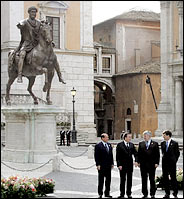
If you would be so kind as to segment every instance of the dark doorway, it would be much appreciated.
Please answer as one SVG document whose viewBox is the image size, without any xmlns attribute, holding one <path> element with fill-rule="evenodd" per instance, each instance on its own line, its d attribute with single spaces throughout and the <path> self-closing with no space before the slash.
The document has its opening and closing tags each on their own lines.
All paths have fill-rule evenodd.
<svg viewBox="0 0 184 199">
<path fill-rule="evenodd" d="M 104 123 L 103 119 L 98 119 L 98 123 L 97 136 L 100 137 L 103 132 L 104 134 L 104 125 L 103 121 Z"/>
<path fill-rule="evenodd" d="M 112 120 L 107 120 L 107 126 L 108 130 L 107 128 L 108 134 L 110 139 L 112 139 Z"/>
<path fill-rule="evenodd" d="M 127 121 L 127 131 L 131 133 L 131 121 Z"/>
</svg>

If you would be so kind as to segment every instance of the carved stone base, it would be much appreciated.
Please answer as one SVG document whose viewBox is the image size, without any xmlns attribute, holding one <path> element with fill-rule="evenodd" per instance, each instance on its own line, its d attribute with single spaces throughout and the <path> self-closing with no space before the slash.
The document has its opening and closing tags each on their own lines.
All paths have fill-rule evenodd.
<svg viewBox="0 0 184 199">
<path fill-rule="evenodd" d="M 53 156 L 57 153 L 56 146 L 56 115 L 59 113 L 64 112 L 64 110 L 58 107 L 52 106 L 47 106 L 39 107 L 34 105 L 29 107 L 20 107 L 15 106 L 9 107 L 2 107 L 2 113 L 4 114 L 6 123 L 6 135 L 5 140 L 6 144 L 2 154 L 2 160 L 7 161 L 25 163 L 44 163 L 53 158 Z"/>
<path fill-rule="evenodd" d="M 78 143 L 70 143 L 70 146 L 73 147 L 77 147 L 78 145 Z"/>
</svg>

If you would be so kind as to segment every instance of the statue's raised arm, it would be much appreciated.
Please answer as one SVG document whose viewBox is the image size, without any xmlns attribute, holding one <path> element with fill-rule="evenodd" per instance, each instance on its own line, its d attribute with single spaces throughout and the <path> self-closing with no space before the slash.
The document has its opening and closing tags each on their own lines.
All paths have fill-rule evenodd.
<svg viewBox="0 0 184 199">
<path fill-rule="evenodd" d="M 20 30 L 21 29 L 25 26 L 26 22 L 26 20 L 20 20 L 22 21 L 18 22 L 17 26 Z"/>
</svg>

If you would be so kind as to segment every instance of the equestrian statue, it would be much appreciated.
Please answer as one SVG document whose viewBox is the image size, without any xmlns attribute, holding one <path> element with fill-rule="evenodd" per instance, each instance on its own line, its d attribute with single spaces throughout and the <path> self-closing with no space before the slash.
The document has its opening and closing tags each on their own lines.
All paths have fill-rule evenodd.
<svg viewBox="0 0 184 199">
<path fill-rule="evenodd" d="M 11 103 L 9 95 L 11 86 L 16 78 L 18 83 L 22 83 L 22 76 L 27 77 L 29 81 L 27 90 L 33 98 L 34 104 L 38 104 L 38 100 L 36 96 L 32 93 L 32 87 L 34 84 L 36 76 L 44 74 L 45 76 L 45 83 L 43 89 L 44 92 L 47 92 L 46 99 L 48 105 L 52 104 L 50 97 L 50 93 L 51 83 L 54 75 L 55 69 L 56 71 L 60 82 L 66 84 L 63 79 L 61 73 L 58 61 L 56 55 L 53 50 L 54 44 L 52 40 L 52 29 L 51 24 L 46 21 L 41 21 L 36 19 L 37 7 L 31 6 L 28 10 L 29 18 L 23 20 L 18 23 L 17 26 L 20 30 L 21 34 L 21 40 L 19 45 L 16 49 L 9 52 L 8 57 L 8 74 L 9 78 L 6 87 L 6 96 L 5 98 L 7 105 L 10 105 Z"/>
</svg>

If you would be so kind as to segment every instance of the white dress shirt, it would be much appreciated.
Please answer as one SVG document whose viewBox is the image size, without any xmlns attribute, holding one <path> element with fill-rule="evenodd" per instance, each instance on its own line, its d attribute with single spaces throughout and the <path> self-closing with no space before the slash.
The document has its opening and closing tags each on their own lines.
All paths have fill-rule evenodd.
<svg viewBox="0 0 184 199">
<path fill-rule="evenodd" d="M 145 143 L 148 142 L 148 147 L 146 148 L 149 148 L 151 141 L 151 139 L 147 140 L 149 141 L 145 141 Z"/>
<path fill-rule="evenodd" d="M 125 145 L 127 148 L 127 143 L 129 148 L 130 144 L 124 140 Z"/>
<path fill-rule="evenodd" d="M 166 140 L 166 144 L 168 141 L 168 148 L 171 141 L 171 137 L 167 142 Z"/>
<path fill-rule="evenodd" d="M 106 145 L 109 152 L 109 147 L 107 143 L 103 141 L 101 142 L 105 145 L 103 146 L 106 147 Z"/>
</svg>

